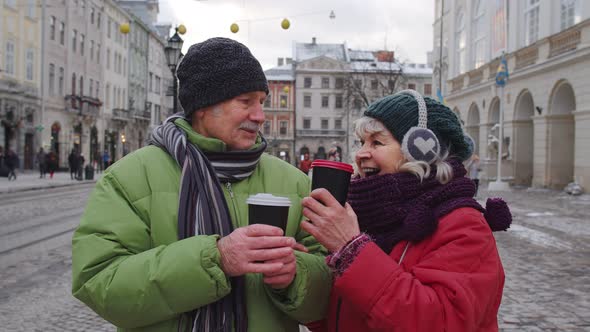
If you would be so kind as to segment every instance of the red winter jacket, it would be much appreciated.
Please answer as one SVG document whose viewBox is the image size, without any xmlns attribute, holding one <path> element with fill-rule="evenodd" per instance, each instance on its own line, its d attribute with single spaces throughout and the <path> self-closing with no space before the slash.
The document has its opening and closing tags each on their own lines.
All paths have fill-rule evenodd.
<svg viewBox="0 0 590 332">
<path fill-rule="evenodd" d="M 473 208 L 460 208 L 441 218 L 437 230 L 433 235 L 418 243 L 410 244 L 400 266 L 398 262 L 408 242 L 404 241 L 397 244 L 388 256 L 376 244 L 371 242 L 361 249 L 358 255 L 341 276 L 336 278 L 332 291 L 329 313 L 326 319 L 307 325 L 313 331 L 363 332 L 374 331 L 422 331 L 426 332 L 441 331 L 457 332 L 466 331 L 498 331 L 497 316 L 504 284 L 504 272 L 492 232 L 482 214 Z"/>
</svg>

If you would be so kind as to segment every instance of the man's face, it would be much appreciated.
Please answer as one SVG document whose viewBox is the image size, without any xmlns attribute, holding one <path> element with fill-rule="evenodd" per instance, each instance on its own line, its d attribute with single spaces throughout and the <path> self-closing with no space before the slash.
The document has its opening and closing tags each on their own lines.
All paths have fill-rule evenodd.
<svg viewBox="0 0 590 332">
<path fill-rule="evenodd" d="M 195 112 L 193 116 L 193 127 L 196 132 L 206 137 L 216 138 L 224 142 L 227 146 L 229 150 L 246 150 L 251 148 L 254 144 L 256 140 L 260 126 L 264 123 L 265 117 L 261 107 L 267 96 L 265 92 L 259 91 L 242 94 L 231 99 Z"/>
</svg>

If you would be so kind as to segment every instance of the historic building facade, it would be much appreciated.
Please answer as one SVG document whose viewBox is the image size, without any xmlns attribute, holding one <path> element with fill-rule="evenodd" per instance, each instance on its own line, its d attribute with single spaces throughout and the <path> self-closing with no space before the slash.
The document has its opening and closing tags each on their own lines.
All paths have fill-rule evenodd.
<svg viewBox="0 0 590 332">
<path fill-rule="evenodd" d="M 0 15 L 2 19 L 0 23 L 0 145 L 6 150 L 12 150 L 19 156 L 20 166 L 29 169 L 34 168 L 34 154 L 41 144 L 39 132 L 42 119 L 41 104 L 40 77 L 41 73 L 40 60 L 41 49 L 40 44 L 40 9 L 33 3 L 23 4 L 19 2 L 2 0 L 0 4 Z"/>
<path fill-rule="evenodd" d="M 466 130 L 476 141 L 477 151 L 483 159 L 483 178 L 496 179 L 499 140 L 503 148 L 501 176 L 515 185 L 562 189 L 569 183 L 575 181 L 587 190 L 590 186 L 590 156 L 586 152 L 590 146 L 590 137 L 586 134 L 590 128 L 590 81 L 587 74 L 590 63 L 590 5 L 581 0 L 538 0 L 507 2 L 508 8 L 503 7 L 505 2 L 445 0 L 444 4 L 439 0 L 436 8 L 434 58 L 435 68 L 443 68 L 448 75 L 442 81 L 446 82 L 444 98 L 446 102 L 464 120 Z M 503 52 L 506 57 L 510 76 L 505 89 L 496 88 L 494 80 Z M 503 114 L 504 139 L 498 139 L 501 110 Z M 440 46 L 440 22 L 443 22 L 442 57 L 437 57 Z"/>
</svg>

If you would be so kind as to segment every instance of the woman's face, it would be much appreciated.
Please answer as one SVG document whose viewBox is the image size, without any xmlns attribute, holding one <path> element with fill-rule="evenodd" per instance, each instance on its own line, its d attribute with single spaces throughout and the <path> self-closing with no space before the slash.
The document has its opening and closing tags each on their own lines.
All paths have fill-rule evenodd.
<svg viewBox="0 0 590 332">
<path fill-rule="evenodd" d="M 361 178 L 377 175 L 391 174 L 397 172 L 404 159 L 401 149 L 401 145 L 392 135 L 388 130 L 383 131 L 371 134 L 366 133 L 360 138 L 361 144 L 360 150 L 356 153 L 355 160 L 358 171 Z"/>
</svg>

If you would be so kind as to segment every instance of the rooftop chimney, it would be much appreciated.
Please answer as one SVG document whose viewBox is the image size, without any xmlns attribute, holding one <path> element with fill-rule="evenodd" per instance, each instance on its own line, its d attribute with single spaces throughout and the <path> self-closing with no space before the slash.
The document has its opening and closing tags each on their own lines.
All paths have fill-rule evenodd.
<svg viewBox="0 0 590 332">
<path fill-rule="evenodd" d="M 312 45 L 316 45 L 316 37 L 312 37 Z"/>
<path fill-rule="evenodd" d="M 284 59 L 286 60 L 285 61 L 287 65 L 292 64 L 292 58 L 288 57 Z"/>
<path fill-rule="evenodd" d="M 281 57 L 279 57 L 278 60 L 278 66 L 283 66 L 284 62 L 284 59 Z"/>
</svg>

